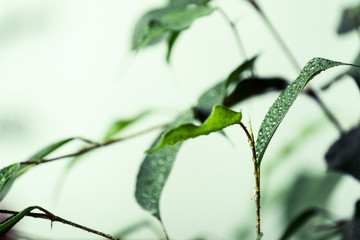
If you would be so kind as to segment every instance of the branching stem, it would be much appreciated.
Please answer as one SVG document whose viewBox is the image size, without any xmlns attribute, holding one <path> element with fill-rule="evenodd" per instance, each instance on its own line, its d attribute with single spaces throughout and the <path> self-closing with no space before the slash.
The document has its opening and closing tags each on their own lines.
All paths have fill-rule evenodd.
<svg viewBox="0 0 360 240">
<path fill-rule="evenodd" d="M 146 129 L 127 136 L 107 141 L 101 143 L 97 143 L 89 140 L 86 140 L 86 142 L 90 143 L 92 146 L 84 148 L 74 153 L 63 155 L 61 156 L 48 159 L 40 159 L 37 161 L 30 161 L 20 162 L 20 164 L 25 165 L 33 165 L 31 164 L 37 165 L 54 161 L 67 158 L 79 156 L 96 149 L 104 147 L 123 141 L 139 136 L 154 130 L 158 129 L 167 125 L 168 124 L 160 124 Z"/>
<path fill-rule="evenodd" d="M 261 229 L 261 223 L 260 210 L 261 206 L 260 201 L 261 196 L 260 179 L 260 166 L 258 166 L 256 158 L 256 154 L 254 138 L 252 134 L 252 131 L 249 132 L 244 124 L 240 122 L 240 125 L 246 134 L 249 142 L 252 153 L 252 159 L 254 166 L 255 187 L 254 191 L 254 195 L 256 199 L 256 229 L 257 239 L 258 239 L 262 236 Z"/>
<path fill-rule="evenodd" d="M 89 228 L 73 222 L 67 220 L 57 216 L 45 209 L 37 206 L 36 208 L 45 213 L 29 213 L 25 216 L 36 218 L 40 218 L 49 220 L 52 222 L 60 222 L 67 225 L 89 232 L 108 239 L 115 240 L 121 240 L 118 238 L 114 237 L 109 234 L 106 234 L 102 232 Z M 19 214 L 19 212 L 6 210 L 0 210 L 0 213 L 7 214 L 11 214 L 15 215 Z"/>
</svg>

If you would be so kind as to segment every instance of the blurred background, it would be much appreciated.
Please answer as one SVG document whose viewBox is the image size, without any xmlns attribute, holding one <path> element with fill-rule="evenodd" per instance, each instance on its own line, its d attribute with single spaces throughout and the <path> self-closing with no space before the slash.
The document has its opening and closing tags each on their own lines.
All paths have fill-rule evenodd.
<svg viewBox="0 0 360 240">
<path fill-rule="evenodd" d="M 0 149 L 1 167 L 24 160 L 46 145 L 70 136 L 80 136 L 95 140 L 101 140 L 109 126 L 116 120 L 133 116 L 146 109 L 156 109 L 157 111 L 127 131 L 125 135 L 171 120 L 177 113 L 195 104 L 200 94 L 224 78 L 245 59 L 239 54 L 234 37 L 228 24 L 218 12 L 200 19 L 188 30 L 181 35 L 173 50 L 171 66 L 165 62 L 166 44 L 161 44 L 147 48 L 136 54 L 130 50 L 132 31 L 137 21 L 147 11 L 167 4 L 165 0 L 131 1 L 77 1 L 14 0 L 0 2 Z M 212 239 L 255 239 L 255 203 L 252 199 L 254 184 L 251 154 L 245 135 L 237 126 L 225 129 L 231 143 L 221 135 L 215 134 L 186 142 L 180 152 L 163 193 L 161 205 L 163 220 L 169 235 L 174 239 L 190 239 L 200 235 Z M 136 222 L 148 220 L 161 235 L 159 224 L 136 203 L 134 196 L 136 175 L 145 153 L 158 132 L 154 132 L 87 154 L 63 178 L 66 166 L 70 160 L 66 159 L 36 167 L 19 178 L 1 204 L 1 208 L 19 211 L 31 205 L 39 205 L 64 218 L 107 233 L 115 233 Z M 301 204 L 324 205 L 326 201 L 318 193 L 333 192 L 327 206 L 339 218 L 351 217 L 355 201 L 360 197 L 359 184 L 351 177 L 346 176 L 339 180 L 334 174 L 322 185 L 326 170 L 324 155 L 339 134 L 312 99 L 301 95 L 290 111 L 270 144 L 262 165 L 262 226 L 266 239 L 278 239 L 285 227 L 284 218 L 295 216 L 291 204 L 305 196 Z M 302 67 L 312 57 L 322 57 L 344 62 L 353 63 L 359 51 L 359 34 L 355 31 L 340 35 L 337 33 L 343 10 L 359 3 L 353 0 L 319 1 L 301 0 L 258 1 Z M 244 0 L 216 0 L 211 5 L 219 6 L 235 21 L 248 58 L 260 54 L 255 70 L 262 76 L 279 76 L 292 81 L 299 75 L 255 10 Z M 333 77 L 345 71 L 348 67 L 338 67 L 322 74 L 311 83 L 345 129 L 349 129 L 359 123 L 359 91 L 352 78 L 346 77 L 324 92 L 319 89 Z M 23 234 L 39 239 L 100 239 L 96 236 L 58 223 L 51 227 L 49 221 L 27 218 L 15 226 Z M 243 111 L 245 125 L 250 116 L 255 135 L 267 111 L 279 93 L 273 92 L 245 101 L 235 108 Z M 147 228 L 129 235 L 129 239 L 156 239 L 157 235 Z M 78 143 L 57 152 L 54 156 L 73 152 L 83 145 Z M 317 188 L 310 194 L 304 189 L 317 184 Z"/>
</svg>

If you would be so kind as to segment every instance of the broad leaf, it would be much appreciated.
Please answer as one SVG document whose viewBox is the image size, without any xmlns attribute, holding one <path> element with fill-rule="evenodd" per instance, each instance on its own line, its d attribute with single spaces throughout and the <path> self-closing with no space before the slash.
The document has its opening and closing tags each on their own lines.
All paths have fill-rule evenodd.
<svg viewBox="0 0 360 240">
<path fill-rule="evenodd" d="M 355 205 L 355 208 L 353 217 L 350 221 L 346 221 L 346 222 L 342 228 L 342 234 L 343 232 L 342 240 L 358 240 L 360 235 L 360 200 L 358 200 Z"/>
<path fill-rule="evenodd" d="M 356 7 L 347 8 L 343 10 L 341 18 L 337 31 L 338 34 L 341 35 L 350 32 L 350 31 L 358 29 L 359 25 L 360 11 L 360 6 L 354 6 Z"/>
<path fill-rule="evenodd" d="M 332 61 L 327 59 L 319 58 L 314 58 L 308 62 L 301 72 L 297 79 L 292 83 L 283 91 L 270 108 L 265 117 L 258 133 L 258 137 L 256 143 L 256 152 L 257 162 L 260 167 L 260 165 L 263 157 L 267 147 L 272 137 L 288 111 L 297 97 L 305 87 L 309 81 L 321 72 L 330 68 L 337 66 L 344 65 L 349 65 L 344 63 Z"/>
<path fill-rule="evenodd" d="M 36 206 L 31 206 L 33 207 L 29 207 L 20 212 L 16 215 L 12 217 L 0 224 L 0 238 L 1 238 L 16 224 L 24 217 L 28 214 L 33 210 L 37 208 Z"/>
<path fill-rule="evenodd" d="M 181 143 L 174 146 L 167 146 L 160 150 L 156 152 L 148 154 L 143 161 L 141 165 L 137 178 L 135 196 L 137 201 L 142 208 L 150 212 L 154 216 L 161 221 L 160 210 L 159 205 L 162 192 L 164 186 L 170 173 L 177 154 L 180 148 Z M 180 124 L 193 121 L 193 117 L 191 112 L 187 111 L 178 116 L 165 130 L 172 128 Z M 160 140 L 161 134 L 151 147 L 152 148 L 158 145 Z"/>
<path fill-rule="evenodd" d="M 191 138 L 195 138 L 199 136 L 206 135 L 223 129 L 231 125 L 237 124 L 241 122 L 242 115 L 241 112 L 238 113 L 231 110 L 226 107 L 221 105 L 218 105 L 213 108 L 213 110 L 211 114 L 203 124 L 199 126 L 195 126 L 194 124 L 187 124 L 181 125 L 168 131 L 162 136 L 161 140 L 158 145 L 148 151 L 149 153 L 154 152 L 168 145 L 172 146 L 178 143 L 186 140 Z"/>
<path fill-rule="evenodd" d="M 294 219 L 293 219 L 287 227 L 285 231 L 281 237 L 280 240 L 284 240 L 291 239 L 292 235 L 294 234 L 302 227 L 313 218 L 324 213 L 325 212 L 321 209 L 315 208 L 311 208 L 306 210 L 300 214 Z"/>
<path fill-rule="evenodd" d="M 176 7 L 173 5 L 160 9 L 154 10 L 145 15 L 142 21 L 142 26 L 137 27 L 134 35 L 135 35 L 133 42 L 133 49 L 138 50 L 149 45 L 161 37 L 162 37 L 169 33 L 182 31 L 190 27 L 195 20 L 201 17 L 209 15 L 215 10 L 207 5 L 188 4 L 184 6 L 180 6 Z M 173 46 L 170 47 L 170 51 Z"/>
<path fill-rule="evenodd" d="M 232 106 L 244 100 L 257 95 L 266 93 L 270 91 L 279 91 L 283 90 L 288 86 L 288 82 L 281 78 L 262 78 L 252 77 L 241 81 L 237 84 L 235 88 L 224 100 L 224 105 L 228 106 Z"/>
<path fill-rule="evenodd" d="M 118 134 L 126 128 L 127 128 L 132 125 L 146 116 L 151 112 L 149 111 L 144 111 L 131 118 L 126 119 L 122 119 L 117 121 L 112 124 L 105 135 L 104 140 L 107 141 L 111 140 L 112 139 Z"/>
<path fill-rule="evenodd" d="M 348 174 L 360 181 L 360 126 L 355 128 L 344 134 L 332 145 L 328 151 L 325 156 L 326 162 L 329 170 L 331 170 Z"/>
<path fill-rule="evenodd" d="M 28 159 L 27 162 L 35 162 L 31 164 L 26 164 L 25 162 L 21 163 L 16 163 L 4 168 L 0 170 L 0 201 L 4 198 L 12 186 L 12 185 L 17 178 L 28 170 L 36 165 L 36 164 L 41 162 L 43 158 L 65 144 L 77 138 L 70 138 L 63 140 L 50 145 L 39 151 Z"/>
</svg>

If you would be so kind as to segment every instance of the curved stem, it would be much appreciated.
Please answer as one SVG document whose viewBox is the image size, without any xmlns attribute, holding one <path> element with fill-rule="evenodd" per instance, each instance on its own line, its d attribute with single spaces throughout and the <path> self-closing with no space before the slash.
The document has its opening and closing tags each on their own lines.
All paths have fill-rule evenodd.
<svg viewBox="0 0 360 240">
<path fill-rule="evenodd" d="M 38 213 L 31 213 L 26 214 L 26 216 L 36 218 L 40 218 L 50 220 L 52 224 L 52 222 L 60 222 L 67 225 L 89 232 L 108 239 L 115 240 L 121 240 L 118 238 L 114 237 L 109 234 L 104 233 L 90 228 L 84 226 L 67 220 L 57 216 L 45 209 L 37 206 L 36 209 L 40 210 L 40 211 L 44 212 L 44 214 Z M 20 212 L 5 210 L 0 210 L 0 213 L 17 215 Z"/>
<path fill-rule="evenodd" d="M 245 59 L 247 59 L 247 57 L 245 49 L 241 40 L 240 35 L 237 29 L 235 24 L 226 13 L 222 8 L 218 7 L 218 10 L 229 25 L 230 26 L 236 41 L 240 54 Z"/>
<path fill-rule="evenodd" d="M 248 139 L 252 153 L 252 159 L 254 166 L 255 187 L 254 192 L 254 197 L 256 197 L 256 229 L 257 239 L 260 239 L 262 235 L 261 228 L 261 222 L 260 211 L 261 205 L 260 200 L 261 196 L 260 179 L 260 166 L 258 166 L 256 159 L 256 152 L 254 139 L 251 129 L 250 132 L 249 132 L 244 124 L 240 122 L 239 126 L 240 125 L 244 131 L 248 138 Z"/>
<path fill-rule="evenodd" d="M 138 132 L 124 137 L 111 140 L 100 143 L 96 143 L 92 141 L 91 140 L 92 146 L 84 148 L 76 152 L 48 159 L 42 159 L 35 161 L 30 161 L 20 162 L 20 164 L 25 165 L 33 165 L 31 164 L 37 165 L 54 161 L 66 158 L 74 157 L 79 156 L 96 149 L 104 147 L 123 141 L 139 136 L 154 130 L 158 129 L 167 125 L 168 124 L 161 124 L 154 126 Z"/>
</svg>

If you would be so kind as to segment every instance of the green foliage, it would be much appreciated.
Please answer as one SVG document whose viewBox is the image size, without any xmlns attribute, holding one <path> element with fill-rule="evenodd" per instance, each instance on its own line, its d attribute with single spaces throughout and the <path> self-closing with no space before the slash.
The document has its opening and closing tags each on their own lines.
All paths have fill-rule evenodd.
<svg viewBox="0 0 360 240">
<path fill-rule="evenodd" d="M 0 224 L 0 236 L 1 238 L 16 224 L 23 218 L 33 210 L 39 207 L 35 206 L 32 206 L 27 208 L 22 211 L 4 222 Z"/>
<path fill-rule="evenodd" d="M 296 80 L 292 83 L 283 91 L 270 108 L 265 117 L 262 123 L 258 133 L 258 137 L 256 143 L 256 154 L 258 165 L 260 166 L 263 157 L 269 143 L 275 132 L 279 126 L 288 111 L 297 97 L 302 91 L 309 81 L 321 72 L 330 68 L 346 64 L 325 59 L 321 58 L 314 58 L 307 63 Z"/>
<path fill-rule="evenodd" d="M 158 145 L 147 151 L 150 153 L 154 152 L 168 145 L 172 146 L 178 143 L 186 140 L 191 138 L 195 138 L 202 135 L 207 135 L 214 132 L 221 130 L 231 125 L 238 124 L 241 122 L 242 114 L 233 111 L 224 106 L 218 105 L 214 107 L 212 112 L 205 122 L 201 126 L 196 126 L 193 124 L 187 124 L 181 125 L 168 131 L 162 136 L 161 140 Z"/>
</svg>

